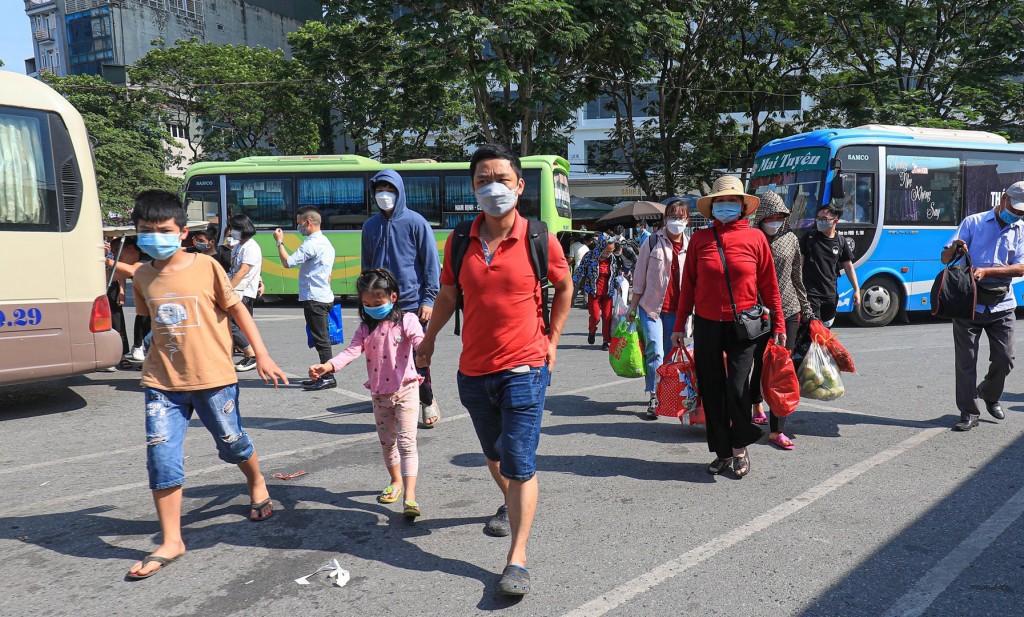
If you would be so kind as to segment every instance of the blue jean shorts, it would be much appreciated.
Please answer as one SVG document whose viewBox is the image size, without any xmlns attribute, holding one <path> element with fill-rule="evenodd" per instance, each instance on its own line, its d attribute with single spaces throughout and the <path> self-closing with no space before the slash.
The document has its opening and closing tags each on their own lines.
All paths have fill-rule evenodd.
<svg viewBox="0 0 1024 617">
<path fill-rule="evenodd" d="M 529 481 L 536 474 L 536 453 L 539 442 L 542 416 L 550 374 L 546 365 L 519 372 L 508 370 L 481 376 L 467 376 L 459 372 L 457 378 L 460 400 L 469 413 L 484 454 L 490 461 L 499 461 L 501 476 L 518 481 Z"/>
<path fill-rule="evenodd" d="M 242 428 L 238 405 L 238 388 L 237 384 L 205 390 L 181 392 L 173 392 L 145 388 L 146 411 L 147 467 L 150 488 L 155 491 L 185 484 L 183 442 L 193 411 L 214 438 L 220 459 L 228 463 L 239 464 L 248 460 L 255 451 L 252 441 Z"/>
</svg>

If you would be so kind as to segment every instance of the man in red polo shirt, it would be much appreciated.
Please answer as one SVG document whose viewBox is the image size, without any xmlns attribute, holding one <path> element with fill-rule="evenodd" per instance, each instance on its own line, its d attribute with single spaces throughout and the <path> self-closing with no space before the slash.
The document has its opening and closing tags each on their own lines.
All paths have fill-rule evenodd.
<svg viewBox="0 0 1024 617">
<path fill-rule="evenodd" d="M 529 592 L 530 580 L 526 565 L 526 547 L 539 495 L 535 463 L 546 391 L 556 360 L 557 345 L 571 305 L 572 281 L 563 251 L 553 234 L 548 233 L 549 279 L 555 291 L 551 309 L 550 333 L 545 333 L 542 311 L 541 288 L 530 261 L 526 219 L 519 215 L 515 207 L 525 185 L 519 159 L 500 146 L 484 146 L 475 151 L 469 166 L 473 187 L 482 212 L 472 224 L 469 246 L 460 265 L 459 282 L 463 295 L 464 319 L 463 346 L 457 378 L 461 402 L 470 414 L 490 472 L 504 496 L 504 503 L 484 528 L 492 536 L 512 536 L 512 543 L 498 589 L 502 594 L 522 596 Z M 448 238 L 441 278 L 441 287 L 425 337 L 417 351 L 417 366 L 429 367 L 437 334 L 454 314 L 457 292 L 450 258 L 452 239 Z"/>
</svg>

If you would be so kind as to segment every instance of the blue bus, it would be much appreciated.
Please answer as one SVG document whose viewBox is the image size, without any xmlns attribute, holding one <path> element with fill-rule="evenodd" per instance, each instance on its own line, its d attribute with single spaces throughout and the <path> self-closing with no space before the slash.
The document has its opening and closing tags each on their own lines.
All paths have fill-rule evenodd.
<svg viewBox="0 0 1024 617">
<path fill-rule="evenodd" d="M 851 313 L 852 321 L 863 326 L 885 326 L 903 311 L 930 310 L 930 285 L 942 267 L 939 254 L 964 217 L 996 207 L 1005 187 L 1024 178 L 1024 144 L 1012 144 L 996 134 L 972 131 L 869 125 L 851 129 L 824 129 L 771 141 L 758 151 L 748 188 L 753 193 L 770 189 L 780 194 L 791 210 L 791 223 L 800 234 L 813 227 L 813 220 L 822 204 L 834 203 L 844 209 L 838 229 L 854 250 L 855 266 L 862 293 L 861 307 L 853 307 L 851 284 L 844 274 L 839 280 L 839 312 Z M 1024 305 L 1024 283 L 1015 280 L 1014 292 Z"/>
</svg>

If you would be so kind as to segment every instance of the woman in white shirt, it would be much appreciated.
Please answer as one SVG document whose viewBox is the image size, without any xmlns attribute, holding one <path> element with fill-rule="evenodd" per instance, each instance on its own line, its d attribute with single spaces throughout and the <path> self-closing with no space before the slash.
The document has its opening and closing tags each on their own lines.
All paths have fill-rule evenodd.
<svg viewBox="0 0 1024 617">
<path fill-rule="evenodd" d="M 231 249 L 231 267 L 228 273 L 228 278 L 250 314 L 253 314 L 255 301 L 258 295 L 263 257 L 261 249 L 254 239 L 255 228 L 248 216 L 240 214 L 229 217 L 227 222 L 225 242 Z M 247 371 L 256 368 L 255 353 L 242 332 L 232 319 L 231 325 L 233 338 L 236 347 L 243 350 L 243 358 L 235 367 L 237 371 Z"/>
</svg>

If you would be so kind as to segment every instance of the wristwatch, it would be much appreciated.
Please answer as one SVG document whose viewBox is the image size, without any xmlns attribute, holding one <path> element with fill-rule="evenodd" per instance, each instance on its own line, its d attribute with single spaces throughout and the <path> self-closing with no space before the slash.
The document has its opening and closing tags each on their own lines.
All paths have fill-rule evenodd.
<svg viewBox="0 0 1024 617">
<path fill-rule="evenodd" d="M 282 241 L 277 241 L 276 244 L 277 247 L 280 247 L 284 245 L 284 242 Z"/>
</svg>

